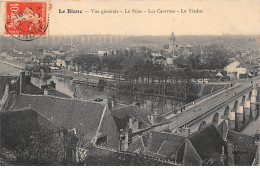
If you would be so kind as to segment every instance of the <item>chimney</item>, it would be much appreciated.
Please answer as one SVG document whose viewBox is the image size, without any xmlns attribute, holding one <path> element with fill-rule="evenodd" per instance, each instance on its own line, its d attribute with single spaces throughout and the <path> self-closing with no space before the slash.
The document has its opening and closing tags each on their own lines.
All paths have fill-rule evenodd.
<svg viewBox="0 0 260 169">
<path fill-rule="evenodd" d="M 7 83 L 5 87 L 4 95 L 3 96 L 1 101 L 0 99 L 0 111 L 2 107 L 6 102 L 8 98 L 9 92 L 9 83 Z"/>
<path fill-rule="evenodd" d="M 25 72 L 20 72 L 20 93 L 24 93 L 23 92 L 25 85 Z"/>
<path fill-rule="evenodd" d="M 50 82 L 49 86 L 54 89 L 56 89 L 56 83 L 53 82 L 55 81 L 50 81 Z"/>
<path fill-rule="evenodd" d="M 115 107 L 115 103 L 113 99 L 111 102 L 111 107 L 114 108 Z"/>
<path fill-rule="evenodd" d="M 6 95 L 6 97 L 9 93 L 9 83 L 7 83 L 5 87 L 5 90 L 4 95 Z"/>
<path fill-rule="evenodd" d="M 152 125 L 154 125 L 158 123 L 159 115 L 155 114 L 154 115 L 150 115 L 150 121 Z"/>
<path fill-rule="evenodd" d="M 131 117 L 129 117 L 129 122 L 128 120 L 129 124 L 129 128 L 131 128 L 132 130 L 133 124 L 133 118 Z"/>
<path fill-rule="evenodd" d="M 132 143 L 132 128 L 131 130 L 130 128 L 126 130 L 125 133 L 125 141 L 124 144 L 125 142 L 124 147 L 124 151 L 126 151 L 131 143 Z"/>
<path fill-rule="evenodd" d="M 26 76 L 30 75 L 30 73 L 28 69 L 25 70 L 25 74 Z"/>
<path fill-rule="evenodd" d="M 222 152 L 220 156 L 220 162 L 221 166 L 224 166 L 226 162 L 226 156 L 224 150 L 224 146 L 222 146 Z"/>
<path fill-rule="evenodd" d="M 77 90 L 76 85 L 74 89 L 73 98 L 75 98 L 76 100 L 77 96 Z"/>
<path fill-rule="evenodd" d="M 107 100 L 107 103 L 110 110 L 115 106 L 115 104 L 112 98 L 110 96 Z"/>
<path fill-rule="evenodd" d="M 159 121 L 160 115 L 158 114 L 158 110 L 157 108 L 154 114 L 149 116 L 150 117 L 150 121 L 152 125 L 154 125 L 158 123 Z"/>
<path fill-rule="evenodd" d="M 44 95 L 47 96 L 49 94 L 48 89 L 45 88 L 44 91 Z"/>
<path fill-rule="evenodd" d="M 259 144 L 260 136 L 260 130 L 257 130 L 256 134 L 255 135 L 255 144 L 258 145 Z"/>
<path fill-rule="evenodd" d="M 189 128 L 185 126 L 183 127 L 179 130 L 179 134 L 185 137 L 189 137 L 190 135 L 190 128 Z"/>
</svg>

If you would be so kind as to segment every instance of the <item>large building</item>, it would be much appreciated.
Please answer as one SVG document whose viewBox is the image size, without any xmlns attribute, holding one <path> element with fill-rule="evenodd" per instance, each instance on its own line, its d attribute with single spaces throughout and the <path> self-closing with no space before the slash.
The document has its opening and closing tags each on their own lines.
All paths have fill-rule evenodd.
<svg viewBox="0 0 260 169">
<path fill-rule="evenodd" d="M 175 51 L 177 47 L 176 40 L 174 33 L 173 31 L 169 39 L 169 53 L 173 53 L 174 56 L 174 51 Z"/>
<path fill-rule="evenodd" d="M 240 62 L 236 61 L 234 62 L 233 62 L 226 66 L 224 69 L 227 73 L 227 74 L 230 78 L 231 79 L 238 79 L 247 78 L 248 73 L 246 68 L 242 66 Z"/>
</svg>

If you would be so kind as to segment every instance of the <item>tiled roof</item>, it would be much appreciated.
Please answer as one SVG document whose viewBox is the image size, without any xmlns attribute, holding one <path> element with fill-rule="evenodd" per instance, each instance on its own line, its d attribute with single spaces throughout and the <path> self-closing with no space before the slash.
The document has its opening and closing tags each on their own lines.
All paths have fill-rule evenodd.
<svg viewBox="0 0 260 169">
<path fill-rule="evenodd" d="M 198 166 L 202 165 L 202 160 L 199 155 L 190 141 L 191 140 L 186 139 L 185 142 L 184 156 L 183 159 L 183 165 L 188 166 Z"/>
<path fill-rule="evenodd" d="M 174 165 L 174 163 L 170 161 L 168 161 L 153 157 L 149 157 L 142 154 L 138 154 L 129 152 L 122 152 L 111 149 L 109 149 L 102 147 L 92 147 L 88 152 L 86 157 L 85 162 L 86 165 L 95 166 L 159 166 L 170 165 Z"/>
<path fill-rule="evenodd" d="M 12 109 L 17 109 L 27 107 L 31 107 L 38 112 L 48 118 L 56 124 L 65 128 L 68 130 L 76 129 L 76 136 L 80 137 L 81 136 L 85 136 L 84 138 L 90 141 L 96 133 L 102 114 L 103 108 L 104 110 L 104 105 L 97 103 L 95 103 L 84 101 L 73 99 L 60 98 L 51 96 L 44 96 L 30 95 L 20 94 L 17 99 Z"/>
<path fill-rule="evenodd" d="M 143 123 L 142 129 L 143 128 L 150 126 L 151 124 L 148 118 L 148 115 L 151 114 L 138 106 L 134 105 L 123 105 L 125 106 L 120 106 L 122 107 L 112 109 L 112 115 L 114 116 L 116 123 L 119 129 L 120 128 L 124 128 L 126 126 L 127 122 L 127 118 L 130 117 L 130 116 L 135 118 L 139 120 L 138 121 Z"/>
<path fill-rule="evenodd" d="M 58 91 L 58 90 L 53 89 L 48 91 L 48 95 L 55 96 L 63 98 L 72 98 L 70 96 Z"/>
<path fill-rule="evenodd" d="M 27 84 L 24 88 L 24 93 L 26 94 L 39 95 L 43 95 L 44 93 L 44 91 L 31 83 Z M 58 91 L 59 90 L 53 89 L 52 90 L 48 90 L 48 95 L 59 97 L 64 98 L 71 98 L 70 96 Z"/>
<path fill-rule="evenodd" d="M 226 147 L 226 145 L 218 131 L 214 125 L 209 125 L 204 129 L 195 133 L 188 137 L 179 136 L 171 133 L 151 131 L 150 133 L 143 135 L 130 145 L 127 151 L 133 152 L 136 150 L 141 149 L 140 153 L 152 157 L 158 157 L 163 159 L 174 160 L 174 159 L 181 163 L 185 165 L 200 165 L 204 164 L 204 159 L 206 163 L 207 162 L 214 162 L 211 164 L 218 164 L 217 158 L 219 158 L 222 151 L 222 146 Z M 227 149 L 225 147 L 225 154 L 227 153 Z"/>
<path fill-rule="evenodd" d="M 4 94 L 5 90 L 6 84 L 11 82 L 11 81 L 16 79 L 18 77 L 14 76 L 0 76 L 0 100 L 1 100 Z"/>
<path fill-rule="evenodd" d="M 26 94 L 43 95 L 41 94 L 43 94 L 43 90 L 42 90 L 39 88 L 35 86 L 31 83 L 30 83 L 28 84 L 24 87 L 24 91 L 22 91 Z"/>
<path fill-rule="evenodd" d="M 259 162 L 260 158 L 260 151 L 259 153 L 260 149 L 260 144 L 258 144 L 258 147 L 257 147 L 255 159 L 252 165 L 255 166 L 259 166 L 260 164 L 260 160 Z"/>
<path fill-rule="evenodd" d="M 180 136 L 170 133 L 162 132 L 158 132 L 152 131 L 150 134 L 150 136 L 148 142 L 147 151 L 153 152 L 156 153 L 170 157 L 176 154 L 180 146 L 184 143 L 185 137 Z"/>
<path fill-rule="evenodd" d="M 144 147 L 147 147 L 149 142 L 149 134 L 144 134 L 146 135 L 142 135 L 142 142 L 144 143 Z"/>
<path fill-rule="evenodd" d="M 101 122 L 101 125 L 99 129 L 98 133 L 107 135 L 107 147 L 118 149 L 119 147 L 119 132 L 115 123 L 115 121 L 109 110 L 107 110 Z"/>
<path fill-rule="evenodd" d="M 60 134 L 65 130 L 55 124 L 47 118 L 46 118 L 39 113 L 34 110 L 30 108 L 25 108 L 25 109 L 3 112 L 0 113 L 0 126 L 1 130 L 0 134 L 1 142 L 1 149 L 4 148 L 13 152 L 14 152 L 15 156 L 7 158 L 13 165 L 60 165 L 62 159 L 61 157 L 65 150 L 64 148 L 66 144 L 66 146 L 70 146 L 74 143 L 75 137 L 64 137 Z M 17 156 L 17 153 L 26 153 L 26 155 L 21 158 L 20 162 L 16 160 Z M 33 153 L 31 156 L 27 155 L 31 153 L 33 149 Z M 69 133 L 67 136 L 71 136 Z M 1 155 L 2 157 L 2 150 Z M 34 154 L 37 153 L 37 155 Z"/>
<path fill-rule="evenodd" d="M 134 142 L 130 145 L 127 151 L 129 151 L 133 152 L 138 149 L 141 149 L 140 153 L 150 156 L 171 159 L 176 159 L 177 152 L 180 147 L 181 147 L 183 143 L 184 145 L 185 137 L 180 136 L 169 133 L 167 133 L 151 131 L 149 134 L 144 135 L 140 137 Z"/>
<path fill-rule="evenodd" d="M 168 157 L 176 156 L 176 154 L 181 145 L 185 142 L 183 140 L 185 139 L 174 139 L 172 140 L 165 140 L 162 144 L 159 150 L 158 149 L 158 154 L 160 154 L 164 155 Z"/>
<path fill-rule="evenodd" d="M 145 151 L 145 147 L 142 139 L 142 136 L 138 136 L 140 137 L 138 138 L 131 144 L 130 145 L 127 150 L 127 151 L 134 152 L 137 150 L 143 153 Z"/>
<path fill-rule="evenodd" d="M 254 159 L 256 155 L 257 145 L 255 145 L 255 139 L 253 136 L 245 135 L 244 134 L 232 131 L 228 131 L 227 138 L 228 141 L 231 142 L 234 146 L 234 156 L 235 164 L 238 165 L 242 166 L 243 165 L 247 165 L 247 166 L 252 164 Z"/>
<path fill-rule="evenodd" d="M 192 144 L 200 156 L 202 160 L 209 159 L 210 155 L 214 154 L 215 153 L 221 154 L 222 152 L 222 146 L 225 146 L 225 143 L 215 126 L 216 125 L 211 124 L 202 130 L 195 133 L 190 136 L 189 139 Z"/>
<path fill-rule="evenodd" d="M 33 123 L 38 125 L 42 127 L 44 127 L 44 129 L 50 129 L 54 131 L 61 130 L 62 130 L 62 128 L 58 126 L 51 121 L 47 118 L 43 116 L 39 113 L 31 108 L 23 108 L 25 109 L 21 109 L 10 111 L 2 112 L 0 113 L 1 119 L 2 120 L 1 124 L 5 124 L 5 122 L 8 124 L 12 122 L 15 123 L 19 123 L 25 119 L 29 120 L 30 119 L 32 125 Z M 7 127 L 6 125 L 5 127 Z"/>
</svg>

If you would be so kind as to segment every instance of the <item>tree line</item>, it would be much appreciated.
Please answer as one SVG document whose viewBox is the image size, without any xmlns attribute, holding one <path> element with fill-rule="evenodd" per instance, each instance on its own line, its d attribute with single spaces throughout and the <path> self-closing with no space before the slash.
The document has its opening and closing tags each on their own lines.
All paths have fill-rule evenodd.
<svg viewBox="0 0 260 169">
<path fill-rule="evenodd" d="M 88 72 L 93 71 L 93 66 L 96 72 L 100 71 L 103 72 L 111 72 L 116 74 L 115 78 L 118 84 L 118 88 L 127 92 L 131 92 L 135 91 L 143 93 L 166 94 L 172 95 L 178 97 L 182 94 L 185 99 L 190 94 L 194 94 L 194 84 L 192 80 L 214 77 L 215 75 L 213 70 L 222 69 L 227 65 L 229 61 L 228 58 L 232 56 L 229 51 L 222 47 L 211 45 L 203 48 L 203 52 L 193 52 L 189 57 L 179 56 L 173 59 L 173 63 L 175 66 L 175 70 L 166 65 L 154 62 L 153 58 L 151 54 L 151 49 L 144 47 L 137 50 L 136 49 L 124 50 L 119 50 L 112 55 L 108 55 L 100 57 L 89 54 L 81 55 L 78 57 L 73 59 L 73 63 L 79 67 L 78 71 L 84 71 Z"/>
</svg>

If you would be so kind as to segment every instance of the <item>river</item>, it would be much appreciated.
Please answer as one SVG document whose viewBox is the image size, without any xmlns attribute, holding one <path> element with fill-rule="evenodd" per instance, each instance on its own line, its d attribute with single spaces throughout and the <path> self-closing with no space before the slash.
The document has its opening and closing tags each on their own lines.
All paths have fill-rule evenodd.
<svg viewBox="0 0 260 169">
<path fill-rule="evenodd" d="M 136 101 L 140 101 L 141 107 L 151 112 L 155 112 L 157 109 L 160 114 L 172 110 L 177 107 L 185 103 L 179 101 L 168 99 L 164 99 L 159 97 L 149 96 L 141 96 L 131 95 L 123 93 L 118 92 L 112 89 L 106 89 L 102 91 L 93 90 L 84 86 L 80 85 L 74 85 L 71 80 L 67 79 L 63 81 L 59 80 L 56 76 L 52 76 L 49 80 L 45 81 L 38 78 L 32 77 L 31 82 L 35 85 L 39 87 L 44 84 L 49 83 L 52 79 L 56 84 L 56 89 L 59 91 L 71 96 L 73 96 L 74 92 L 80 93 L 80 96 L 85 99 L 106 98 L 115 95 L 115 96 L 119 103 L 131 104 Z M 245 134 L 254 135 L 256 131 L 260 128 L 260 115 L 259 117 L 251 122 L 240 132 Z M 0 62 L 0 75 L 18 75 L 21 70 L 8 65 L 4 64 Z"/>
<path fill-rule="evenodd" d="M 105 88 L 105 90 L 103 91 L 99 91 L 91 89 L 93 88 L 88 88 L 82 85 L 76 85 L 72 84 L 72 80 L 67 79 L 61 80 L 59 80 L 54 74 L 50 79 L 45 81 L 42 79 L 32 77 L 31 81 L 35 86 L 40 87 L 45 84 L 49 83 L 50 81 L 54 81 L 56 84 L 56 88 L 57 90 L 70 96 L 74 96 L 73 95 L 75 91 L 79 94 L 81 98 L 86 99 L 90 99 L 92 100 L 96 98 L 100 98 L 104 99 L 113 95 L 115 95 L 115 98 L 119 101 L 117 102 L 127 104 L 131 104 L 134 102 L 139 101 L 141 107 L 153 113 L 157 110 L 160 114 L 170 111 L 186 103 L 172 99 L 165 99 L 161 97 L 148 96 L 136 95 L 132 95 L 124 93 L 118 92 L 116 90 L 112 89 Z M 0 75 L 6 74 L 14 75 L 18 75 L 21 70 L 5 64 L 0 62 Z"/>
<path fill-rule="evenodd" d="M 240 131 L 241 133 L 251 135 L 255 135 L 256 131 L 259 130 L 260 130 L 260 117 L 258 112 L 258 116 L 257 118 L 252 120 L 242 131 Z"/>
<path fill-rule="evenodd" d="M 53 75 L 49 80 L 45 81 L 42 79 L 32 77 L 31 82 L 35 85 L 39 87 L 44 84 L 48 83 L 53 80 L 56 84 L 56 89 L 59 91 L 71 96 L 73 96 L 74 92 L 76 91 L 79 95 L 80 98 L 92 100 L 96 98 L 100 98 L 104 99 L 113 95 L 115 95 L 115 97 L 118 101 L 120 103 L 127 104 L 131 104 L 134 102 L 140 101 L 140 103 L 141 107 L 151 112 L 156 112 L 154 111 L 158 110 L 158 113 L 164 113 L 172 110 L 184 104 L 184 102 L 179 101 L 172 99 L 165 99 L 160 97 L 136 95 L 132 95 L 124 93 L 118 92 L 114 89 L 106 88 L 102 91 L 95 90 L 90 87 L 86 87 L 82 85 L 76 85 L 72 83 L 72 80 L 67 79 L 63 80 L 59 80 L 56 76 Z"/>
<path fill-rule="evenodd" d="M 1 62 L 0 63 L 0 75 L 18 75 L 22 70 L 9 65 L 5 64 Z"/>
</svg>

